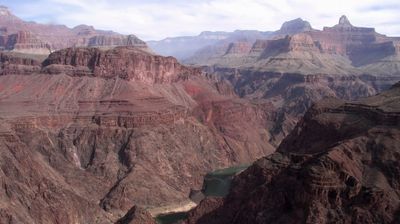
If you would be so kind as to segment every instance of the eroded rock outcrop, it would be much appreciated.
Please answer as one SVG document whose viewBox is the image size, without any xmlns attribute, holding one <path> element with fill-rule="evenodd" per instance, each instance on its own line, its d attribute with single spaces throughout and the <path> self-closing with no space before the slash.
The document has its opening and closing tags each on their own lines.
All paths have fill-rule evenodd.
<svg viewBox="0 0 400 224">
<path fill-rule="evenodd" d="M 48 54 L 51 52 L 50 45 L 42 41 L 31 32 L 27 31 L 19 31 L 16 33 L 11 34 L 7 33 L 7 29 L 6 28 L 4 33 L 0 36 L 1 40 L 1 44 L 0 46 L 5 50 L 17 52 L 32 53 Z"/>
<path fill-rule="evenodd" d="M 137 48 L 140 48 L 146 51 L 150 51 L 145 42 L 141 40 L 134 35 L 123 35 L 110 31 L 95 30 L 92 26 L 82 25 L 77 26 L 71 29 L 63 25 L 48 25 L 24 21 L 12 14 L 7 7 L 1 6 L 0 19 L 0 27 L 2 30 L 0 37 L 0 48 L 9 51 L 13 51 L 34 54 L 47 55 L 54 51 L 70 47 L 104 47 L 109 48 L 117 46 L 133 46 Z"/>
<path fill-rule="evenodd" d="M 275 105 L 274 113 L 270 114 L 272 125 L 270 131 L 273 137 L 271 139 L 277 144 L 292 130 L 298 120 L 314 102 L 327 97 L 336 97 L 341 99 L 350 100 L 373 95 L 387 89 L 396 82 L 400 80 L 400 67 L 398 38 L 386 36 L 376 33 L 374 29 L 353 26 L 345 16 L 339 18 L 339 23 L 332 27 L 325 27 L 322 31 L 312 30 L 267 40 L 257 40 L 248 54 L 232 57 L 228 55 L 216 57 L 209 61 L 214 66 L 208 66 L 205 70 L 210 71 L 231 82 L 234 87 L 236 93 L 242 97 Z"/>
<path fill-rule="evenodd" d="M 40 71 L 41 69 L 41 64 L 40 59 L 36 59 L 28 57 L 25 56 L 17 53 L 9 53 L 4 52 L 0 53 L 0 75 L 5 75 L 14 74 L 25 75 L 35 73 Z"/>
<path fill-rule="evenodd" d="M 91 47 L 102 46 L 106 47 L 123 46 L 134 46 L 137 48 L 141 48 L 146 51 L 147 47 L 146 43 L 135 36 L 133 35 L 126 35 L 128 36 L 122 35 L 115 35 L 111 36 L 101 35 L 90 37 L 87 43 L 84 43 L 81 45 Z"/>
<path fill-rule="evenodd" d="M 325 74 L 307 75 L 296 73 L 265 72 L 261 71 L 255 71 L 251 69 L 231 69 L 214 67 L 208 71 L 224 77 L 231 82 L 234 87 L 236 93 L 245 98 L 249 98 L 256 102 L 262 102 L 271 109 L 266 111 L 268 119 L 267 125 L 269 128 L 271 136 L 270 141 L 277 146 L 283 138 L 291 132 L 298 121 L 312 104 L 327 97 L 335 97 L 347 100 L 354 100 L 363 97 L 371 96 L 388 89 L 397 81 L 400 81 L 400 77 L 394 74 L 385 76 L 381 75 L 377 76 L 371 75 L 343 75 L 335 74 L 331 75 Z"/>
<path fill-rule="evenodd" d="M 128 80 L 140 81 L 147 83 L 169 83 L 177 81 L 181 79 L 184 80 L 190 76 L 200 74 L 200 71 L 193 68 L 189 68 L 179 64 L 175 58 L 171 57 L 164 57 L 155 55 L 134 47 L 117 47 L 113 49 L 107 50 L 96 48 L 70 48 L 58 51 L 50 55 L 43 63 L 43 72 L 51 74 L 57 74 L 64 73 L 75 76 L 83 76 L 87 75 L 104 78 L 110 78 L 117 77 Z"/>
<path fill-rule="evenodd" d="M 0 159 L 0 172 L 4 173 L 0 191 L 2 206 L 0 216 L 1 222 L 34 223 L 54 223 L 58 222 L 77 223 L 114 223 L 122 217 L 136 217 L 137 211 L 132 211 L 132 206 L 151 208 L 179 203 L 187 199 L 191 189 L 201 189 L 203 175 L 211 170 L 249 162 L 273 151 L 274 147 L 267 144 L 269 136 L 265 126 L 265 115 L 262 104 L 258 105 L 239 99 L 234 93 L 230 85 L 198 70 L 178 64 L 175 58 L 156 56 L 136 48 L 118 47 L 113 49 L 73 48 L 54 53 L 44 62 L 41 71 L 24 75 L 20 70 L 0 76 Z M 20 58 L 8 58 L 4 56 L 4 63 L 36 65 L 36 61 Z"/>
<path fill-rule="evenodd" d="M 322 30 L 315 30 L 311 28 L 308 22 L 298 19 L 288 22 L 283 25 L 281 30 L 277 31 L 262 39 L 256 40 L 248 36 L 246 46 L 243 41 L 237 39 L 227 43 L 230 40 L 226 40 L 224 46 L 222 43 L 208 47 L 198 51 L 188 62 L 194 64 L 232 68 L 250 68 L 256 70 L 261 70 L 310 74 L 371 74 L 376 75 L 381 74 L 400 73 L 399 68 L 400 62 L 397 49 L 399 39 L 395 37 L 390 37 L 377 33 L 374 28 L 369 28 L 353 26 L 344 15 L 339 20 L 338 24 L 332 27 L 326 27 Z M 242 52 L 239 54 L 228 54 L 229 51 L 238 52 Z M 247 45 L 252 45 L 249 50 Z"/>
<path fill-rule="evenodd" d="M 274 33 L 277 35 L 290 35 L 307 31 L 309 31 L 313 30 L 309 22 L 301 19 L 302 18 L 298 18 L 293 20 L 285 22 L 284 22 L 279 30 Z"/>
<path fill-rule="evenodd" d="M 345 55 L 349 53 L 349 48 L 354 45 L 367 45 L 376 42 L 377 36 L 381 36 L 376 33 L 374 28 L 354 27 L 356 26 L 351 25 L 347 18 L 343 15 L 339 20 L 338 24 L 332 27 L 324 27 L 323 31 L 316 31 L 308 33 L 317 41 L 320 42 L 321 48 L 324 52 L 331 54 L 338 54 Z"/>
<path fill-rule="evenodd" d="M 211 211 L 203 208 L 195 209 L 189 214 L 189 223 L 267 223 L 271 222 L 288 223 L 397 223 L 400 209 L 400 200 L 399 196 L 400 186 L 400 165 L 398 159 L 399 155 L 400 134 L 399 130 L 400 120 L 399 102 L 400 90 L 397 86 L 377 96 L 364 99 L 354 103 L 348 103 L 334 99 L 324 100 L 312 107 L 291 133 L 282 143 L 274 154 L 259 160 L 235 178 L 231 191 L 222 203 L 216 202 L 210 205 Z"/>
</svg>

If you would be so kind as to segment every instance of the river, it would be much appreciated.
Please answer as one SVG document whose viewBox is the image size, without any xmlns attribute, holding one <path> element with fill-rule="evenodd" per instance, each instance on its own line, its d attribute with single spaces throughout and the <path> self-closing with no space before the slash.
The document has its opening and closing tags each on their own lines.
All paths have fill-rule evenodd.
<svg viewBox="0 0 400 224">
<path fill-rule="evenodd" d="M 226 196 L 229 192 L 232 180 L 235 175 L 240 172 L 247 168 L 250 165 L 246 164 L 247 165 L 241 165 L 213 171 L 206 174 L 204 178 L 203 185 L 202 193 L 206 196 L 218 196 L 222 197 Z M 179 221 L 184 220 L 187 216 L 187 212 L 176 212 L 178 213 L 163 214 L 159 215 L 155 218 L 158 224 L 173 224 Z"/>
</svg>

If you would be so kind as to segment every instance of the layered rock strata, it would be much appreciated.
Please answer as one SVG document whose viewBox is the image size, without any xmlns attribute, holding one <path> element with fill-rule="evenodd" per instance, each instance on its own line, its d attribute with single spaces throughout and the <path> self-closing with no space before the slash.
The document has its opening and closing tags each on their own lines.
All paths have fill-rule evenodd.
<svg viewBox="0 0 400 224">
<path fill-rule="evenodd" d="M 9 223 L 113 223 L 125 216 L 125 221 L 136 215 L 136 210 L 131 212 L 133 205 L 148 209 L 177 203 L 187 200 L 191 189 L 200 189 L 203 175 L 211 170 L 249 162 L 273 151 L 274 147 L 267 144 L 269 135 L 264 126 L 266 119 L 262 104 L 256 105 L 237 97 L 229 84 L 199 70 L 181 65 L 173 58 L 153 55 L 136 48 L 118 47 L 113 49 L 73 48 L 52 53 L 43 63 L 31 59 L 5 54 L 2 58 L 2 67 L 12 64 L 18 65 L 12 72 L 4 72 L 0 77 L 0 152 L 1 191 L 0 222 Z M 20 65 L 31 66 L 40 69 L 30 73 L 20 69 Z"/>
<path fill-rule="evenodd" d="M 63 25 L 48 25 L 24 21 L 11 13 L 6 7 L 1 6 L 0 13 L 0 47 L 4 50 L 25 53 L 47 55 L 54 51 L 70 47 L 96 47 L 111 48 L 117 46 L 133 46 L 143 50 L 150 51 L 145 42 L 141 40 L 134 35 L 123 35 L 110 31 L 95 30 L 92 26 L 80 25 L 73 28 L 69 28 Z"/>
<path fill-rule="evenodd" d="M 200 206 L 189 213 L 188 223 L 267 223 L 271 222 L 288 223 L 395 223 L 399 222 L 400 202 L 399 194 L 400 166 L 398 161 L 400 138 L 399 127 L 400 123 L 399 88 L 395 87 L 384 93 L 352 103 L 348 103 L 334 99 L 324 100 L 312 107 L 297 125 L 293 132 L 284 140 L 275 153 L 256 162 L 249 168 L 235 178 L 229 195 L 223 199 L 205 199 Z"/>
</svg>

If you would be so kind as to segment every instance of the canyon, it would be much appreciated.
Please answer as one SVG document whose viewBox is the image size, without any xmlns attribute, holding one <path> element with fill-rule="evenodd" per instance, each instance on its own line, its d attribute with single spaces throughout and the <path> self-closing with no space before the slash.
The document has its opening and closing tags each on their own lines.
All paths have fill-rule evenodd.
<svg viewBox="0 0 400 224">
<path fill-rule="evenodd" d="M 375 32 L 373 28 L 354 27 L 346 17 L 342 16 L 337 25 L 319 31 L 307 26 L 296 25 L 300 20 L 288 22 L 293 27 L 309 27 L 290 34 L 249 41 L 238 40 L 227 44 L 217 53 L 205 49 L 208 54 L 195 53 L 196 60 L 187 62 L 202 66 L 203 70 L 214 74 L 222 80 L 229 81 L 239 96 L 252 102 L 262 102 L 272 108 L 268 118 L 267 127 L 271 136 L 268 141 L 277 148 L 277 152 L 256 162 L 249 168 L 235 178 L 229 194 L 225 197 L 207 197 L 188 213 L 187 223 L 378 223 L 397 223 L 399 211 L 397 165 L 398 125 L 398 84 L 391 89 L 392 85 L 400 80 L 399 59 L 399 38 L 386 36 Z M 346 103 L 332 98 L 357 101 L 353 103 Z"/>
<path fill-rule="evenodd" d="M 105 223 L 114 222 L 123 217 L 131 217 L 135 207 L 150 209 L 187 200 L 191 189 L 200 189 L 205 173 L 218 168 L 249 162 L 274 151 L 274 146 L 267 144 L 268 133 L 264 125 L 267 115 L 260 105 L 252 104 L 236 96 L 229 85 L 198 69 L 180 65 L 175 58 L 154 55 L 140 48 L 129 46 L 110 49 L 86 48 L 69 48 L 52 53 L 41 63 L 35 59 L 19 58 L 16 54 L 5 52 L 0 79 L 1 152 L 2 192 L 1 223 L 52 223 L 56 222 L 81 223 Z"/>
<path fill-rule="evenodd" d="M 337 24 L 319 31 L 300 18 L 286 22 L 276 31 L 238 30 L 231 32 L 202 32 L 199 36 L 167 38 L 161 41 L 144 42 L 134 35 L 124 35 L 111 31 L 101 31 L 85 24 L 70 28 L 63 25 L 48 25 L 24 21 L 11 13 L 5 6 L 0 9 L 0 223 L 156 223 L 155 216 L 177 212 L 186 223 L 264 223 L 268 222 L 291 223 L 399 223 L 399 150 L 399 88 L 400 74 L 400 38 L 378 34 L 374 28 L 354 27 L 344 15 Z"/>
<path fill-rule="evenodd" d="M 274 107 L 270 122 L 271 144 L 278 146 L 282 139 L 289 134 L 301 117 L 312 104 L 326 97 L 335 97 L 347 100 L 355 100 L 361 97 L 371 96 L 389 88 L 395 83 L 400 81 L 399 37 L 389 37 L 376 33 L 374 29 L 352 26 L 347 17 L 341 16 L 338 24 L 332 27 L 325 27 L 322 31 L 309 28 L 293 34 L 271 39 L 256 40 L 251 48 L 246 50 L 239 54 L 227 54 L 208 58 L 203 70 L 217 75 L 220 79 L 229 81 L 238 95 L 249 100 L 267 103 Z M 288 24 L 304 24 L 298 20 L 294 20 Z M 200 60 L 199 65 L 203 64 Z"/>
<path fill-rule="evenodd" d="M 229 194 L 225 198 L 211 197 L 204 199 L 198 207 L 189 212 L 187 223 L 270 223 L 399 223 L 400 200 L 399 195 L 399 155 L 400 89 L 398 84 L 392 88 L 378 95 L 352 102 L 347 102 L 332 98 L 317 103 L 310 109 L 273 154 L 258 160 L 246 170 L 235 177 Z"/>
</svg>

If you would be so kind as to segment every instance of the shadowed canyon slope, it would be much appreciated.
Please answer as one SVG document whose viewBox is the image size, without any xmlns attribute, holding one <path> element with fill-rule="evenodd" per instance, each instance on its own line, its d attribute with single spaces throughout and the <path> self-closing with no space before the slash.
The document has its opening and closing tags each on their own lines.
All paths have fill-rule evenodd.
<svg viewBox="0 0 400 224">
<path fill-rule="evenodd" d="M 146 43 L 141 40 L 134 35 L 123 35 L 110 31 L 95 30 L 92 26 L 80 25 L 73 28 L 69 28 L 63 25 L 48 25 L 24 21 L 11 13 L 6 6 L 0 6 L 0 48 L 4 50 L 34 54 L 42 54 L 47 55 L 53 51 L 69 47 L 80 47 L 84 46 L 93 47 L 133 46 L 148 50 Z"/>
<path fill-rule="evenodd" d="M 108 50 L 93 48 L 68 48 L 51 54 L 43 63 L 11 53 L 3 53 L 0 77 L 1 163 L 0 219 L 6 223 L 106 223 L 113 222 L 125 215 L 134 205 L 148 208 L 180 202 L 187 199 L 191 188 L 200 189 L 203 175 L 213 169 L 249 162 L 273 151 L 274 147 L 267 144 L 269 135 L 264 125 L 266 121 L 265 105 L 250 103 L 237 97 L 228 83 L 222 82 L 199 70 L 180 65 L 174 58 L 157 56 L 135 47 L 118 47 Z M 128 213 L 126 218 L 133 216 Z"/>
<path fill-rule="evenodd" d="M 315 105 L 309 110 L 290 135 L 286 137 L 275 153 L 257 161 L 249 168 L 235 177 L 230 193 L 226 198 L 208 198 L 202 201 L 198 207 L 190 212 L 188 223 L 224 224 L 247 223 L 399 223 L 400 211 L 400 166 L 399 162 L 400 148 L 400 87 L 398 85 L 378 95 L 350 103 L 335 99 L 327 99 Z"/>
</svg>

